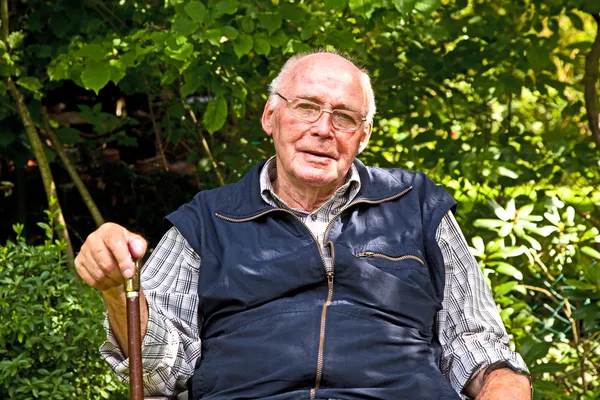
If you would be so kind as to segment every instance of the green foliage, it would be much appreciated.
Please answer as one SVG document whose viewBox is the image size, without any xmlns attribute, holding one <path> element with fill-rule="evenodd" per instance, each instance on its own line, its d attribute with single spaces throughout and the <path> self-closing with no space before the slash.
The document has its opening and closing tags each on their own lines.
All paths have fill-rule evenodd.
<svg viewBox="0 0 600 400">
<path fill-rule="evenodd" d="M 52 238 L 54 227 L 45 223 L 39 223 L 46 233 L 47 241 L 41 245 L 28 245 L 21 235 L 22 225 L 14 226 L 17 237 L 16 243 L 9 241 L 0 247 L 0 395 L 2 399 L 32 398 L 46 399 L 101 398 L 114 398 L 125 393 L 123 385 L 116 381 L 107 364 L 99 357 L 98 348 L 104 337 L 102 322 L 103 306 L 98 294 L 75 278 L 74 273 L 62 254 L 65 244 Z"/>
<path fill-rule="evenodd" d="M 489 278 L 496 301 L 502 308 L 501 315 L 536 380 L 535 385 L 538 398 L 568 399 L 575 398 L 595 398 L 600 391 L 596 368 L 600 360 L 599 343 L 597 339 L 600 334 L 600 263 L 600 253 L 594 249 L 600 242 L 600 229 L 583 216 L 578 215 L 576 209 L 562 201 L 560 197 L 569 197 L 580 191 L 564 188 L 559 195 L 555 190 L 533 189 L 521 194 L 513 188 L 507 191 L 510 197 L 504 207 L 493 201 L 487 202 L 496 217 L 476 219 L 473 224 L 485 238 L 478 236 L 472 237 L 473 251 L 485 275 Z M 594 194 L 590 200 L 597 205 L 599 194 Z"/>
</svg>

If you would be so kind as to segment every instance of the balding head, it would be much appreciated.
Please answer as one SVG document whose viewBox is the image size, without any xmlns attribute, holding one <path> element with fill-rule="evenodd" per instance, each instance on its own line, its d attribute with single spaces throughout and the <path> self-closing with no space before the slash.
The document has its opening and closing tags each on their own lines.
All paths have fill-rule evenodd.
<svg viewBox="0 0 600 400">
<path fill-rule="evenodd" d="M 376 109 L 373 92 L 367 71 L 359 67 L 347 58 L 333 52 L 320 50 L 315 52 L 299 54 L 292 57 L 286 62 L 277 76 L 271 83 L 269 87 L 270 91 L 270 97 L 295 85 L 299 79 L 313 71 L 317 71 L 321 68 L 331 68 L 340 72 L 340 74 L 347 74 L 361 83 L 363 95 L 367 106 L 365 114 L 368 123 L 372 122 Z M 276 96 L 271 99 L 275 106 L 280 99 Z"/>
</svg>

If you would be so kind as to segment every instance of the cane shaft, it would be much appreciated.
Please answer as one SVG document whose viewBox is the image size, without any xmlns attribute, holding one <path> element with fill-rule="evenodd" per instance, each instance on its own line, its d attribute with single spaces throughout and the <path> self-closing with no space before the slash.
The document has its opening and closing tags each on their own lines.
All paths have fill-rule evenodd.
<svg viewBox="0 0 600 400">
<path fill-rule="evenodd" d="M 139 266 L 136 262 L 136 271 L 134 277 L 126 281 L 126 294 L 127 320 L 128 342 L 129 364 L 130 392 L 130 400 L 143 400 L 142 364 L 141 343 L 140 303 L 139 302 Z"/>
</svg>

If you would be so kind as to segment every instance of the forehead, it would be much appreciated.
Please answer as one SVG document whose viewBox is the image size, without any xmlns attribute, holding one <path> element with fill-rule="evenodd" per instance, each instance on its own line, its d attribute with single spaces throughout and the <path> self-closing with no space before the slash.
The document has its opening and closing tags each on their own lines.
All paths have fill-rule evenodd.
<svg viewBox="0 0 600 400">
<path fill-rule="evenodd" d="M 328 54 L 326 55 L 314 55 L 300 61 L 290 72 L 288 83 L 290 94 L 296 97 L 313 98 L 332 105 L 346 105 L 353 109 L 362 110 L 366 107 L 366 93 L 362 85 L 361 72 L 352 64 L 341 57 Z"/>
</svg>

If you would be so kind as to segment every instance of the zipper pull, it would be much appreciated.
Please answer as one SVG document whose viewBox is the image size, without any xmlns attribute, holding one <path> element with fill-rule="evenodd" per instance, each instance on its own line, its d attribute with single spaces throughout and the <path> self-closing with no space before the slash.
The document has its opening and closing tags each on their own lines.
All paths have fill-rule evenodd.
<svg viewBox="0 0 600 400">
<path fill-rule="evenodd" d="M 375 254 L 374 253 L 370 251 L 365 251 L 367 252 L 364 252 L 357 254 L 357 257 L 371 257 Z"/>
<path fill-rule="evenodd" d="M 327 274 L 327 279 L 329 284 L 333 284 L 334 279 L 334 275 L 333 271 L 328 271 Z"/>
</svg>

